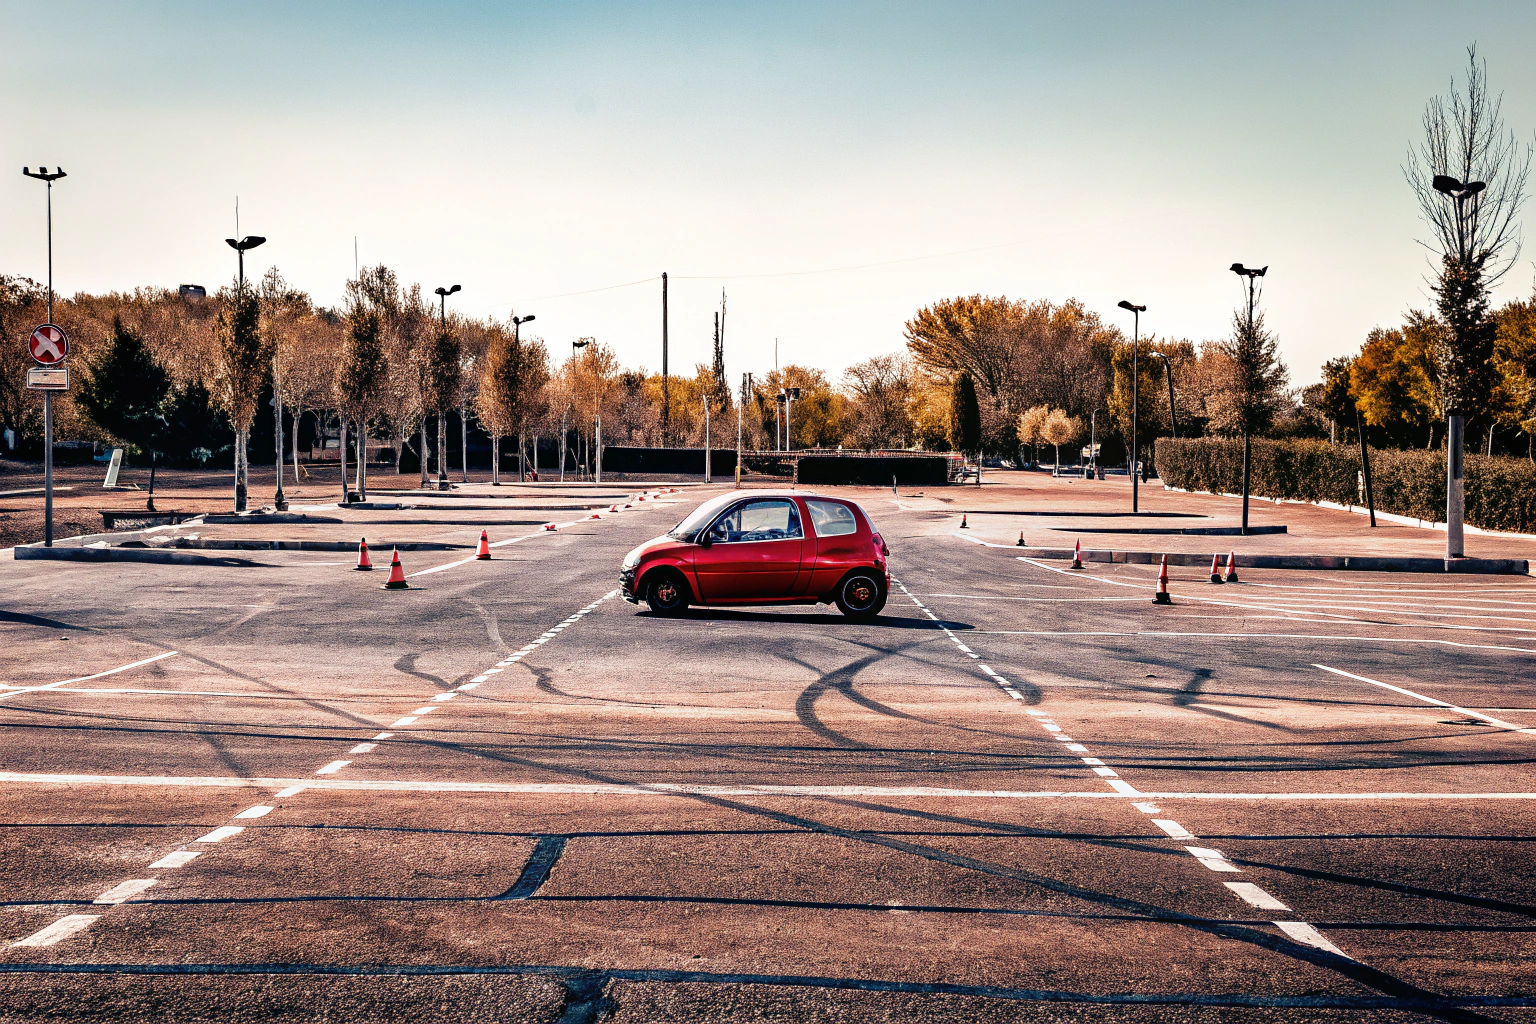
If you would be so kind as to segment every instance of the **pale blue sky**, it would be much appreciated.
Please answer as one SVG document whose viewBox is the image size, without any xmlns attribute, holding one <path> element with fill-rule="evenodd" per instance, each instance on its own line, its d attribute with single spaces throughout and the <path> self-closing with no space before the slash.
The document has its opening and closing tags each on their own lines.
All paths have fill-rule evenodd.
<svg viewBox="0 0 1536 1024">
<path fill-rule="evenodd" d="M 1147 304 L 1146 330 L 1198 339 L 1221 336 L 1240 292 L 1228 264 L 1271 265 L 1264 305 L 1298 383 L 1315 379 L 1320 360 L 1357 348 L 1367 331 L 1427 302 L 1419 220 L 1399 167 L 1425 101 L 1463 70 L 1465 44 L 1477 40 L 1511 126 L 1526 140 L 1536 128 L 1536 4 L 1423 3 L 735 4 L 0 3 L 8 59 L 1 70 L 0 145 L 15 171 L 0 180 L 0 271 L 44 277 L 42 186 L 20 175 L 22 164 L 61 164 L 71 175 L 55 188 L 56 282 L 62 292 L 228 280 L 234 195 L 241 196 L 242 230 L 272 239 L 252 256 L 253 274 L 273 263 L 324 304 L 339 299 L 357 235 L 364 263 L 384 262 L 422 285 L 463 284 L 455 305 L 472 315 L 534 313 L 554 353 L 582 334 L 612 343 L 627 363 L 659 367 L 659 283 L 579 295 L 565 294 L 672 273 L 672 367 L 708 358 L 711 313 L 723 284 L 729 291 L 728 371 L 768 370 L 778 358 L 832 369 L 902 346 L 902 323 L 923 303 L 972 291 L 1057 301 L 1076 295 L 1108 318 L 1121 297 Z M 1531 292 L 1533 248 L 1510 275 L 1501 298 Z M 984 250 L 851 271 L 803 273 L 980 248 Z"/>
</svg>

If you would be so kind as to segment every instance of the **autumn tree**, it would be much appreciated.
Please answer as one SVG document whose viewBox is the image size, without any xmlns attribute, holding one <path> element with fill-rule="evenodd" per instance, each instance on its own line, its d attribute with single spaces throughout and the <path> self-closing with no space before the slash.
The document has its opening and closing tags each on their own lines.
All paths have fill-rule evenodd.
<svg viewBox="0 0 1536 1024">
<path fill-rule="evenodd" d="M 351 294 L 342 349 L 338 361 L 334 389 L 335 400 L 340 418 L 341 467 L 343 502 L 347 500 L 348 485 L 346 467 L 347 429 L 349 423 L 356 427 L 358 464 L 356 487 L 359 500 L 366 501 L 366 454 L 368 425 L 376 411 L 378 398 L 384 382 L 385 362 L 382 342 L 383 318 L 382 313 L 355 289 Z"/>
<path fill-rule="evenodd" d="M 270 370 L 270 353 L 260 330 L 259 304 L 253 290 L 241 283 L 223 296 L 216 331 L 219 359 L 213 396 L 235 432 L 234 460 L 235 464 L 235 512 L 244 511 L 247 506 L 248 484 L 248 447 L 250 427 L 254 419 L 261 389 Z"/>
<path fill-rule="evenodd" d="M 447 490 L 446 412 L 457 404 L 459 396 L 461 351 L 455 326 L 445 320 L 439 324 L 420 354 L 418 383 L 420 387 L 421 407 L 425 412 L 436 412 L 438 425 L 437 438 L 437 472 L 439 489 Z"/>
<path fill-rule="evenodd" d="M 1040 435 L 1045 442 L 1052 444 L 1055 452 L 1054 465 L 1058 471 L 1061 465 L 1060 448 L 1061 444 L 1069 444 L 1079 438 L 1082 432 L 1081 421 L 1068 415 L 1062 409 L 1050 409 L 1041 426 Z"/>
</svg>

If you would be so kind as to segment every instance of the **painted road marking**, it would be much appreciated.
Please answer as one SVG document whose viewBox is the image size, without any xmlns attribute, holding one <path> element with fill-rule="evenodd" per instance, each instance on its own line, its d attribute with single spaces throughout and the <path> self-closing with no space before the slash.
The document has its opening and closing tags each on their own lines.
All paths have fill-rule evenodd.
<svg viewBox="0 0 1536 1024">
<path fill-rule="evenodd" d="M 63 917 L 37 932 L 11 944 L 15 947 L 43 947 L 52 945 L 87 928 L 98 919 L 99 915 L 74 914 Z"/>
<path fill-rule="evenodd" d="M 469 682 L 458 687 L 457 689 L 461 691 L 468 691 L 479 687 L 482 684 L 478 682 Z"/>
<path fill-rule="evenodd" d="M 381 732 L 372 739 L 378 741 L 386 740 L 393 737 L 394 733 L 387 732 Z"/>
<path fill-rule="evenodd" d="M 357 754 L 364 754 L 372 752 L 377 747 L 377 743 L 373 742 L 365 742 L 357 745 L 349 750 L 348 753 Z"/>
<path fill-rule="evenodd" d="M 183 866 L 202 854 L 197 851 L 176 851 L 149 865 L 149 869 L 172 868 Z"/>
<path fill-rule="evenodd" d="M 0 783 L 31 784 L 119 785 L 273 789 L 294 786 L 319 790 L 375 790 L 436 792 L 601 795 L 732 795 L 933 797 L 943 799 L 1090 799 L 1129 796 L 1166 801 L 1179 800 L 1233 802 L 1469 801 L 1536 800 L 1536 792 L 1245 792 L 1139 791 L 1121 779 L 1111 780 L 1118 792 L 1057 790 L 1020 791 L 922 787 L 738 785 L 690 785 L 660 782 L 619 784 L 544 783 L 494 783 L 427 780 L 351 780 L 336 778 L 125 776 L 80 774 L 0 772 Z M 242 812 L 236 818 L 259 818 L 273 808 L 259 805 Z"/>
<path fill-rule="evenodd" d="M 1160 828 L 1169 836 L 1176 839 L 1195 838 L 1182 825 L 1175 821 L 1167 819 L 1152 819 L 1152 823 Z"/>
<path fill-rule="evenodd" d="M 411 714 L 415 716 L 423 716 L 431 713 L 438 709 L 428 706 L 424 706 L 414 710 Z"/>
<path fill-rule="evenodd" d="M 131 879 L 120 883 L 94 899 L 93 903 L 103 905 L 116 905 L 127 901 L 149 889 L 156 883 L 158 879 Z"/>
<path fill-rule="evenodd" d="M 333 774 L 352 763 L 350 760 L 335 760 L 316 770 L 316 775 L 326 775 Z"/>
<path fill-rule="evenodd" d="M 261 817 L 269 813 L 274 809 L 270 806 L 264 805 L 257 805 L 248 808 L 235 815 L 235 819 L 252 819 Z"/>
<path fill-rule="evenodd" d="M 1230 863 L 1221 851 L 1203 847 L 1186 846 L 1185 849 L 1203 865 L 1214 872 L 1241 873 L 1239 869 Z"/>
<path fill-rule="evenodd" d="M 1329 941 L 1311 925 L 1304 922 L 1292 921 L 1274 921 L 1275 925 L 1290 938 L 1297 942 L 1323 950 L 1348 959 L 1352 959 Z"/>
<path fill-rule="evenodd" d="M 416 722 L 417 718 L 413 716 L 407 716 L 399 719 L 390 725 L 390 729 L 404 728 Z"/>
<path fill-rule="evenodd" d="M 1311 634 L 1244 632 L 1204 632 L 1157 630 L 1131 630 L 1123 631 L 1077 630 L 1056 631 L 1042 630 L 975 630 L 977 635 L 1041 636 L 1080 638 L 1110 638 L 1124 641 L 1134 637 L 1229 640 L 1234 639 L 1270 639 L 1344 641 L 1412 645 L 1438 645 L 1460 649 L 1496 651 L 1536 655 L 1536 648 L 1526 648 L 1506 645 L 1476 644 L 1437 638 L 1417 638 L 1339 634 Z M 1382 628 L 1400 628 L 1387 624 Z"/>
<path fill-rule="evenodd" d="M 445 702 L 454 699 L 457 694 L 454 690 L 437 695 L 430 699 L 434 702 Z"/>
<path fill-rule="evenodd" d="M 1488 723 L 1501 728 L 1529 735 L 1536 735 L 1536 729 L 1523 727 L 1431 697 L 1426 696 L 1404 688 L 1314 662 L 1313 667 L 1334 674 L 1374 685 L 1412 698 L 1431 705 L 1447 709 Z"/>
<path fill-rule="evenodd" d="M 0 700 L 26 693 L 36 692 L 54 689 L 74 683 L 82 682 L 116 674 L 176 656 L 179 652 L 169 651 L 115 668 L 85 676 L 75 677 L 44 685 L 19 687 L 0 694 Z"/>
<path fill-rule="evenodd" d="M 293 785 L 278 791 L 275 795 L 275 799 L 283 799 L 295 796 L 304 791 L 309 786 L 303 785 Z"/>
<path fill-rule="evenodd" d="M 229 826 L 222 826 L 194 841 L 204 843 L 216 843 L 245 831 L 243 826 Z"/>
<path fill-rule="evenodd" d="M 1225 886 L 1249 904 L 1261 909 L 1290 911 L 1292 909 L 1257 885 L 1249 882 L 1223 882 Z"/>
</svg>

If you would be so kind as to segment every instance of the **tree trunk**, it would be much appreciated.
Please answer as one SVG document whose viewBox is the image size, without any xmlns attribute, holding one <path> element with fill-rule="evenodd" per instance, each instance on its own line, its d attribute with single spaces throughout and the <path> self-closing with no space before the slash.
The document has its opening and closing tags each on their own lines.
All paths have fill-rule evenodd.
<svg viewBox="0 0 1536 1024">
<path fill-rule="evenodd" d="M 558 445 L 560 466 L 559 467 L 559 482 L 563 483 L 565 479 L 566 461 L 567 433 L 562 422 L 562 427 Z"/>
<path fill-rule="evenodd" d="M 595 482 L 601 485 L 602 459 L 602 450 L 601 419 L 599 414 L 596 421 L 595 436 Z M 706 459 L 710 456 L 706 445 Z"/>
<path fill-rule="evenodd" d="M 234 458 L 235 466 L 235 512 L 245 511 L 247 507 L 248 481 L 245 464 L 247 445 L 248 429 L 236 430 Z"/>
<path fill-rule="evenodd" d="M 367 442 L 366 427 L 366 421 L 358 423 L 357 440 L 357 485 L 358 501 L 367 501 L 366 486 L 366 446 Z"/>
<path fill-rule="evenodd" d="M 339 447 L 340 469 L 342 494 L 341 501 L 345 504 L 348 498 L 349 485 L 347 471 L 347 425 L 344 417 L 339 417 Z"/>
<path fill-rule="evenodd" d="M 461 473 L 463 482 L 467 484 L 469 480 L 467 468 L 467 409 L 461 406 L 460 410 L 461 422 Z"/>
<path fill-rule="evenodd" d="M 420 489 L 426 490 L 429 482 L 428 471 L 428 453 L 427 420 L 424 415 L 420 425 Z"/>
<path fill-rule="evenodd" d="M 396 474 L 400 476 L 403 457 L 403 452 L 405 441 L 405 434 L 404 429 L 396 426 L 394 435 L 396 464 Z"/>
<path fill-rule="evenodd" d="M 540 439 L 539 435 L 534 435 L 532 453 L 532 470 L 535 481 L 538 475 L 538 463 L 539 445 Z"/>
<path fill-rule="evenodd" d="M 283 446 L 283 407 L 280 384 L 275 382 L 273 403 L 274 407 L 274 426 L 275 432 L 274 441 L 276 478 L 275 485 L 277 491 L 281 491 L 283 486 L 284 469 Z"/>
<path fill-rule="evenodd" d="M 525 428 L 520 424 L 518 432 L 518 478 L 519 482 L 525 482 L 526 478 L 525 467 Z"/>
<path fill-rule="evenodd" d="M 437 459 L 437 470 L 438 482 L 440 489 L 447 490 L 447 453 L 446 430 L 446 414 L 442 411 L 438 411 Z"/>
<path fill-rule="evenodd" d="M 298 444 L 300 420 L 303 414 L 302 406 L 295 406 L 295 411 L 293 416 L 292 449 L 293 477 L 296 486 L 300 481 L 299 466 L 299 449 Z"/>
</svg>

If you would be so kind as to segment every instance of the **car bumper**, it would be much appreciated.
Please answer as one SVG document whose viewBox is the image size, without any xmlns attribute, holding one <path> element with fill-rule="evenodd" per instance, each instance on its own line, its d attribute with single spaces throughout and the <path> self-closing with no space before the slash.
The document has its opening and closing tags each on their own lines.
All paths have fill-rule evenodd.
<svg viewBox="0 0 1536 1024">
<path fill-rule="evenodd" d="M 640 603 L 634 590 L 635 570 L 631 569 L 623 569 L 620 574 L 620 591 L 623 600 L 629 603 L 638 605 Z"/>
</svg>

